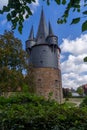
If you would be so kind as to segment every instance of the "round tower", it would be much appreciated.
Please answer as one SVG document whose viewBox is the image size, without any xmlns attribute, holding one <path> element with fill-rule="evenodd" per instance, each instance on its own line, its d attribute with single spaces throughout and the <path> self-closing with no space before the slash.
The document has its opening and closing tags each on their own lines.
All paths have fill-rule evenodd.
<svg viewBox="0 0 87 130">
<path fill-rule="evenodd" d="M 26 41 L 26 49 L 30 56 L 29 57 L 29 64 L 32 64 L 33 66 L 35 81 L 35 90 L 38 95 L 41 95 L 47 98 L 48 98 L 51 92 L 52 97 L 50 98 L 57 100 L 60 104 L 62 101 L 62 88 L 61 73 L 59 61 L 61 60 L 59 59 L 60 53 L 60 48 L 58 46 L 58 37 L 53 34 L 52 28 L 50 22 L 49 25 L 49 29 L 47 29 L 47 24 L 46 26 L 45 18 L 44 14 L 43 9 L 42 9 L 40 21 L 37 33 L 36 40 L 34 38 L 33 29 L 31 29 L 29 40 Z"/>
</svg>

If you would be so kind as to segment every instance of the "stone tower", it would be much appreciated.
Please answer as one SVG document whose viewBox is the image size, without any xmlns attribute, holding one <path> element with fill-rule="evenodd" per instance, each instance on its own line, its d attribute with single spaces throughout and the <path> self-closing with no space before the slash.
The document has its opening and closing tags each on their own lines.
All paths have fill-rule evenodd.
<svg viewBox="0 0 87 130">
<path fill-rule="evenodd" d="M 58 45 L 58 37 L 54 35 L 50 22 L 49 21 L 49 25 L 48 29 L 47 27 L 44 14 L 43 9 L 42 10 L 40 20 L 40 21 L 36 37 L 35 39 L 34 36 L 33 25 L 30 32 L 29 38 L 26 42 L 26 49 L 29 55 L 29 64 L 32 64 L 33 66 L 35 81 L 35 90 L 38 95 L 41 95 L 47 98 L 48 98 L 51 93 L 52 95 L 52 99 L 54 99 L 60 103 L 61 103 L 62 99 L 62 86 L 61 77 L 60 62 L 59 64 L 60 57 L 60 53 L 61 51 Z"/>
</svg>

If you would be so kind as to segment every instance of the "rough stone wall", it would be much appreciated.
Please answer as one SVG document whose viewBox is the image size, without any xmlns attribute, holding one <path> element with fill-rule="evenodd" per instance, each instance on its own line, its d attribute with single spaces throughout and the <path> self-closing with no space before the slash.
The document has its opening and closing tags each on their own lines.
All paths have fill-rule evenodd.
<svg viewBox="0 0 87 130">
<path fill-rule="evenodd" d="M 62 94 L 62 90 L 61 75 L 61 71 L 59 69 L 49 68 L 34 68 L 34 73 L 36 86 L 35 84 L 36 87 L 35 90 L 38 95 L 41 95 L 45 97 L 46 98 L 48 98 L 51 93 L 52 95 L 52 97 L 50 98 L 54 99 L 60 103 L 62 102 L 63 95 Z"/>
</svg>

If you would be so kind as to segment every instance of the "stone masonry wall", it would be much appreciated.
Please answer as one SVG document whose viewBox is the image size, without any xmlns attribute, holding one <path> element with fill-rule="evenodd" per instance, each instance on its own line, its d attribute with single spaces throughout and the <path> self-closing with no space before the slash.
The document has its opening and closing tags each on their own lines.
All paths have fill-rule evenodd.
<svg viewBox="0 0 87 130">
<path fill-rule="evenodd" d="M 49 68 L 34 68 L 35 83 L 36 85 L 34 86 L 36 86 L 35 90 L 38 95 L 41 95 L 45 97 L 46 98 L 48 98 L 50 93 L 52 93 L 52 99 L 54 99 L 60 103 L 62 102 L 63 95 L 62 94 L 62 90 L 61 75 L 61 71 L 59 69 Z"/>
</svg>

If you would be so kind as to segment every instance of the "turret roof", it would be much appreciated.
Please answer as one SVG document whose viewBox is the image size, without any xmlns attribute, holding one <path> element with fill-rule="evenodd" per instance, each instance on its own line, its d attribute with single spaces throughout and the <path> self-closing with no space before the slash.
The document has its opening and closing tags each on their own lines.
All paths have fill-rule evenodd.
<svg viewBox="0 0 87 130">
<path fill-rule="evenodd" d="M 41 14 L 40 21 L 37 33 L 37 36 L 36 37 L 38 42 L 44 42 L 48 34 L 48 31 L 45 19 L 43 8 L 42 9 Z"/>
<path fill-rule="evenodd" d="M 54 35 L 51 24 L 50 23 L 49 21 L 49 35 Z"/>
<path fill-rule="evenodd" d="M 34 38 L 34 32 L 33 27 L 32 25 L 29 37 L 29 40 L 33 40 Z"/>
</svg>

